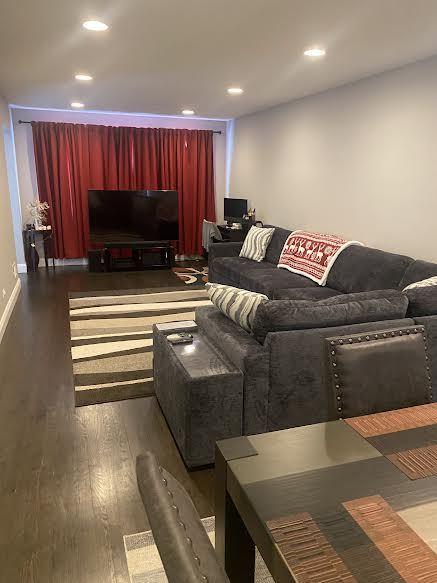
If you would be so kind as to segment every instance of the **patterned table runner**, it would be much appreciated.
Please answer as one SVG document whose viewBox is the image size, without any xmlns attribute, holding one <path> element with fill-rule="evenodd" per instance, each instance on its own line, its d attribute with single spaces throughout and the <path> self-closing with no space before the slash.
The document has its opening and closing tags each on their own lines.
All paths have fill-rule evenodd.
<svg viewBox="0 0 437 583">
<path fill-rule="evenodd" d="M 412 480 L 437 475 L 437 403 L 425 405 L 348 419 L 344 421 L 363 437 Z"/>
</svg>

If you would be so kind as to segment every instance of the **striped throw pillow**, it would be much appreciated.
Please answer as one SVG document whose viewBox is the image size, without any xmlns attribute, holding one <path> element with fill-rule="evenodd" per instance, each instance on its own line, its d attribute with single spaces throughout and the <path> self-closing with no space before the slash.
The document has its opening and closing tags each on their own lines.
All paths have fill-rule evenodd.
<svg viewBox="0 0 437 583">
<path fill-rule="evenodd" d="M 267 249 L 273 235 L 275 228 L 264 228 L 252 226 L 247 235 L 240 253 L 240 257 L 244 257 L 255 261 L 260 262 L 264 259 Z"/>
<path fill-rule="evenodd" d="M 406 291 L 418 288 L 429 287 L 437 286 L 437 276 L 434 276 L 417 282 L 415 282 L 407 286 L 402 291 Z"/>
<path fill-rule="evenodd" d="M 254 318 L 259 305 L 268 300 L 267 296 L 246 290 L 220 284 L 212 283 L 207 283 L 206 288 L 210 299 L 215 306 L 224 314 L 245 330 L 251 333 Z"/>
</svg>

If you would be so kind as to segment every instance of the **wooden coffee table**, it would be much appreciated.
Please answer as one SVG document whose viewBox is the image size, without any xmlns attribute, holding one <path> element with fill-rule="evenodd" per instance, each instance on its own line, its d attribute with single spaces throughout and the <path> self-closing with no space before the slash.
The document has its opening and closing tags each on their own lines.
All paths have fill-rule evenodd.
<svg viewBox="0 0 437 583">
<path fill-rule="evenodd" d="M 258 548 L 275 581 L 282 583 L 398 583 L 437 582 L 437 403 L 402 410 L 253 436 L 230 439 L 218 443 L 216 451 L 216 546 L 218 554 L 232 583 L 253 582 L 255 544 Z"/>
</svg>

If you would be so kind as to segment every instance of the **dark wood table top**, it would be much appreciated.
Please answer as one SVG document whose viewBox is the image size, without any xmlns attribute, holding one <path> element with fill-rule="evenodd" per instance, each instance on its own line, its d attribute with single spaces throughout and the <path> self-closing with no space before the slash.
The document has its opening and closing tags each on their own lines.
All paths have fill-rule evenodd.
<svg viewBox="0 0 437 583">
<path fill-rule="evenodd" d="M 437 583 L 437 403 L 352 419 L 227 440 L 217 444 L 218 471 L 226 465 L 226 490 L 276 581 L 304 583 Z M 220 514 L 216 520 L 224 522 Z"/>
</svg>

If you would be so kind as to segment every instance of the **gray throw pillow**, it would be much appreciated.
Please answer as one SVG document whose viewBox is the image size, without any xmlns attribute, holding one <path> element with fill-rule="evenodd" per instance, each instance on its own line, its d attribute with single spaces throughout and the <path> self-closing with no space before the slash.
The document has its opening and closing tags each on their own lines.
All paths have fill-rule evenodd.
<svg viewBox="0 0 437 583">
<path fill-rule="evenodd" d="M 254 320 L 258 307 L 264 302 L 268 301 L 267 296 L 250 291 L 215 283 L 207 283 L 206 288 L 211 302 L 225 315 L 248 332 L 251 332 Z"/>
<path fill-rule="evenodd" d="M 346 294 L 323 300 L 307 302 L 288 300 L 273 300 L 260 305 L 255 316 L 252 329 L 255 338 L 262 343 L 269 332 L 285 331 L 316 328 L 323 328 L 346 325 L 404 318 L 408 307 L 408 300 L 406 296 L 397 290 L 383 290 L 375 297 L 361 297 L 365 295 L 375 294 L 379 292 L 366 292 L 355 294 Z"/>
</svg>

